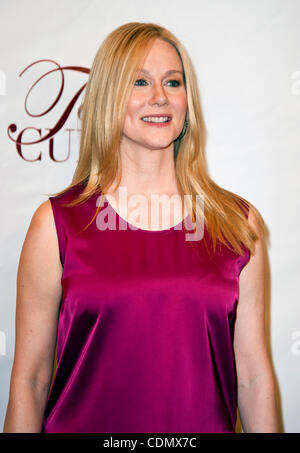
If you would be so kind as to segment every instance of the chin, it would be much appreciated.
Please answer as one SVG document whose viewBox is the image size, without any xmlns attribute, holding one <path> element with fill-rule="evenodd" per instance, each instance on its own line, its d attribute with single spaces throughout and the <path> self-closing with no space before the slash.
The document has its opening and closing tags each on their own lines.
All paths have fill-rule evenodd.
<svg viewBox="0 0 300 453">
<path fill-rule="evenodd" d="M 146 142 L 146 140 L 141 144 L 143 144 L 147 147 L 166 148 L 170 146 L 175 142 L 173 141 L 177 138 L 172 136 L 164 139 L 148 140 Z"/>
</svg>

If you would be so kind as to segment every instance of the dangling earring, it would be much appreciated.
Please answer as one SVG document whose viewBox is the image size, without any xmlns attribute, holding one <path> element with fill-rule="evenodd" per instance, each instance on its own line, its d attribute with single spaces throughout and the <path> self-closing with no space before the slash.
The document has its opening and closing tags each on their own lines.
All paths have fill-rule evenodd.
<svg viewBox="0 0 300 453">
<path fill-rule="evenodd" d="M 183 129 L 182 129 L 181 133 L 176 140 L 181 140 L 183 138 L 186 133 L 189 123 L 187 118 L 185 118 L 184 123 Z"/>
</svg>

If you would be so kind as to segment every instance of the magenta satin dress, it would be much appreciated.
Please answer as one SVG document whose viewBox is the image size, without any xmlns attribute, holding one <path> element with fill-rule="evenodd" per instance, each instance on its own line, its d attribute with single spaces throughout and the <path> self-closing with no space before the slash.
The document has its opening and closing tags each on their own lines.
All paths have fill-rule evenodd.
<svg viewBox="0 0 300 453">
<path fill-rule="evenodd" d="M 209 254 L 203 238 L 190 246 L 183 229 L 172 228 L 160 231 L 134 229 L 118 215 L 106 200 L 104 207 L 116 220 L 116 229 L 99 230 L 96 220 L 83 234 L 77 234 L 91 219 L 97 207 L 98 193 L 82 204 L 71 208 L 60 206 L 60 202 L 69 201 L 81 187 L 77 186 L 59 197 L 50 197 L 56 226 L 63 271 L 61 281 L 63 291 L 59 314 L 57 344 L 57 366 L 44 413 L 42 431 L 48 433 L 235 433 L 237 407 L 237 384 L 233 340 L 234 325 L 239 292 L 239 274 L 250 258 L 250 251 L 243 245 L 244 255 L 235 254 L 223 245 L 218 246 L 216 255 Z M 212 246 L 205 226 L 204 235 Z M 118 220 L 123 227 L 127 225 L 127 229 L 118 229 Z"/>
</svg>

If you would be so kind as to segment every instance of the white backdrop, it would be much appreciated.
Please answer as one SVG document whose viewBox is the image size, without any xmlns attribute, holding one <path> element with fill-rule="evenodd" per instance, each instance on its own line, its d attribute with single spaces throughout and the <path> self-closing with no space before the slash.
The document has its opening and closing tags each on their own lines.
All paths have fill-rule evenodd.
<svg viewBox="0 0 300 453">
<path fill-rule="evenodd" d="M 48 133 L 62 117 L 68 105 L 87 81 L 88 73 L 73 69 L 64 69 L 64 87 L 60 100 L 50 109 L 61 87 L 61 72 L 55 71 L 40 80 L 25 99 L 32 85 L 45 73 L 57 67 L 77 67 L 89 69 L 99 46 L 107 34 L 121 24 L 133 21 L 157 22 L 174 32 L 186 47 L 195 65 L 208 133 L 207 157 L 212 178 L 220 185 L 247 198 L 260 210 L 271 233 L 269 253 L 270 280 L 269 316 L 272 357 L 281 399 L 282 414 L 285 432 L 300 432 L 300 302 L 297 287 L 299 280 L 299 222 L 300 218 L 299 189 L 300 136 L 299 132 L 300 110 L 300 0 L 183 0 L 141 2 L 137 0 L 43 0 L 11 0 L 0 4 L 0 35 L 1 49 L 0 72 L 1 229 L 0 381 L 0 421 L 3 426 L 8 399 L 10 375 L 13 361 L 15 334 L 16 277 L 20 252 L 33 212 L 51 193 L 63 189 L 71 180 L 78 156 L 79 127 L 76 115 L 82 95 L 77 100 L 66 121 L 52 137 L 35 144 L 25 145 L 18 151 L 13 141 L 24 128 L 23 141 L 34 142 Z"/>
</svg>

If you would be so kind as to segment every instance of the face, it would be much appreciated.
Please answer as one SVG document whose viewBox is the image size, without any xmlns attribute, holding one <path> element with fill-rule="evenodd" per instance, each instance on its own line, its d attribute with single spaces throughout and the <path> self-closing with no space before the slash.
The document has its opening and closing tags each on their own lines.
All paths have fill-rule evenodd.
<svg viewBox="0 0 300 453">
<path fill-rule="evenodd" d="M 187 109 L 187 98 L 183 80 L 182 68 L 180 59 L 174 47 L 168 43 L 160 39 L 156 39 L 134 84 L 127 108 L 123 133 L 122 142 L 126 142 L 130 146 L 137 145 L 151 149 L 159 149 L 166 148 L 173 145 L 173 141 L 178 137 L 182 130 Z M 160 115 L 171 118 L 168 122 L 152 122 L 154 115 Z M 148 121 L 143 120 L 146 116 Z"/>
</svg>

